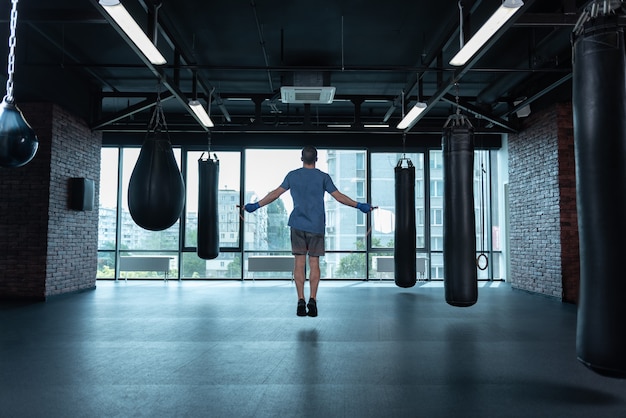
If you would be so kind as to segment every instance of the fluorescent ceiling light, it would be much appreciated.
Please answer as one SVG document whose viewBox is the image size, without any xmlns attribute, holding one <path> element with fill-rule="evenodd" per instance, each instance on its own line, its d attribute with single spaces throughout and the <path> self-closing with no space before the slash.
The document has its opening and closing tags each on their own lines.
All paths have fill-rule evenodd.
<svg viewBox="0 0 626 418">
<path fill-rule="evenodd" d="M 104 9 L 126 34 L 152 64 L 159 65 L 165 64 L 166 60 L 156 47 L 120 2 L 119 0 L 100 0 L 99 3 Z"/>
<path fill-rule="evenodd" d="M 415 121 L 420 114 L 426 110 L 428 104 L 421 102 L 417 102 L 413 107 L 401 121 L 397 126 L 397 129 L 405 129 Z"/>
<path fill-rule="evenodd" d="M 471 59 L 482 46 L 521 8 L 524 4 L 522 0 L 505 0 L 489 19 L 450 61 L 450 65 L 457 66 L 461 66 Z"/>
<path fill-rule="evenodd" d="M 364 124 L 364 128 L 387 128 L 390 126 L 387 124 Z"/>
<path fill-rule="evenodd" d="M 189 106 L 194 113 L 197 117 L 202 125 L 208 128 L 215 126 L 207 112 L 202 105 L 198 100 L 189 100 Z"/>
</svg>

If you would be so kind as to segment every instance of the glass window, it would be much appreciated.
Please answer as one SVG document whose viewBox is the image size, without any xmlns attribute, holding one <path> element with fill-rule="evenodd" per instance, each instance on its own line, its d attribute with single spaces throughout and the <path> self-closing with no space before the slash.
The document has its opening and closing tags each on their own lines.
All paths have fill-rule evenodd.
<svg viewBox="0 0 626 418">
<path fill-rule="evenodd" d="M 411 160 L 416 169 L 415 200 L 416 226 L 421 224 L 422 228 L 416 228 L 416 240 L 418 248 L 424 248 L 424 232 L 423 223 L 418 222 L 420 213 L 424 212 L 425 202 L 423 197 L 417 192 L 424 189 L 424 180 L 423 163 L 424 154 L 420 153 L 405 154 L 395 153 L 371 153 L 371 186 L 372 204 L 379 207 L 372 212 L 371 244 L 373 248 L 393 248 L 395 235 L 395 167 L 403 155 Z"/>
<path fill-rule="evenodd" d="M 355 156 L 356 160 L 356 171 L 357 177 L 364 178 L 365 178 L 365 171 L 366 169 L 365 164 L 366 156 L 364 152 L 357 152 Z"/>
<path fill-rule="evenodd" d="M 244 251 L 290 251 L 290 232 L 287 222 L 293 206 L 290 193 L 286 192 L 278 199 L 272 203 L 252 213 L 244 213 Z M 245 203 L 258 201 L 281 184 L 288 172 L 302 166 L 300 149 L 294 150 L 255 150 L 246 150 L 245 159 Z M 318 150 L 318 160 L 317 167 L 324 170 L 324 154 Z"/>
<path fill-rule="evenodd" d="M 431 209 L 431 225 L 434 225 L 438 226 L 443 225 L 443 209 Z"/>
<path fill-rule="evenodd" d="M 321 278 L 343 279 L 362 279 L 366 277 L 366 256 L 364 252 L 355 252 L 353 253 L 327 253 L 326 256 L 320 259 L 320 269 L 322 273 Z M 364 249 L 364 244 L 361 239 L 359 240 L 361 248 Z"/>
<path fill-rule="evenodd" d="M 360 226 L 364 226 L 366 221 L 366 215 L 359 210 L 356 213 L 356 219 L 357 217 L 356 225 Z"/>
<path fill-rule="evenodd" d="M 430 182 L 430 196 L 433 197 L 443 197 L 444 192 L 443 187 L 444 187 L 443 180 L 437 179 L 431 179 Z"/>
<path fill-rule="evenodd" d="M 219 161 L 218 186 L 218 226 L 220 233 L 220 248 L 238 248 L 239 244 L 240 208 L 239 209 L 241 153 L 237 152 L 214 152 Z M 186 200 L 185 247 L 196 247 L 197 243 L 198 207 L 199 192 L 198 187 L 198 161 L 205 152 L 199 151 L 191 151 L 187 153 Z"/>
<path fill-rule="evenodd" d="M 181 278 L 186 279 L 204 278 L 213 279 L 240 279 L 242 267 L 240 254 L 235 252 L 221 252 L 216 259 L 205 260 L 198 257 L 196 252 L 185 252 L 182 256 L 182 265 Z"/>
<path fill-rule="evenodd" d="M 245 251 L 291 251 L 288 219 L 294 205 L 288 191 L 276 201 L 250 214 L 245 214 L 244 247 Z M 245 171 L 246 181 L 245 195 L 247 202 L 255 202 L 280 185 L 289 171 L 302 167 L 300 148 L 292 150 L 247 150 Z M 365 235 L 365 217 L 358 218 L 359 213 L 353 208 L 341 204 L 327 193 L 325 197 L 326 217 L 326 250 L 357 250 L 357 240 Z M 317 168 L 328 173 L 339 191 L 357 200 L 359 194 L 366 196 L 366 180 L 365 173 L 360 174 L 357 168 L 357 161 L 364 159 L 365 151 L 322 150 L 318 149 Z M 273 161 L 269 167 L 267 161 Z M 262 176 L 257 173 L 263 172 Z M 357 158 L 360 153 L 362 157 Z"/>
<path fill-rule="evenodd" d="M 100 186 L 99 203 L 98 247 L 101 250 L 115 250 L 117 220 L 116 213 L 117 209 L 118 183 L 118 148 L 103 148 L 101 152 Z"/>
<path fill-rule="evenodd" d="M 130 214 L 128 207 L 128 186 L 131 175 L 139 155 L 140 148 L 124 148 L 122 151 L 122 198 L 121 221 L 120 227 L 121 233 L 121 237 L 120 248 L 127 250 L 163 250 L 178 251 L 179 241 L 179 220 L 168 229 L 161 231 L 151 231 L 143 229 L 134 222 Z M 174 148 L 174 154 L 177 162 L 180 168 L 180 149 Z"/>
<path fill-rule="evenodd" d="M 98 241 L 98 266 L 96 278 L 115 278 L 115 254 L 117 235 L 118 168 L 118 159 L 119 153 L 118 148 L 102 148 L 101 153 L 99 196 Z"/>
<path fill-rule="evenodd" d="M 248 256 L 282 256 L 291 254 L 290 231 L 287 224 L 293 205 L 289 191 L 273 203 L 251 214 L 239 210 L 238 205 L 258 200 L 281 184 L 288 171 L 301 167 L 300 149 L 259 150 L 219 152 L 220 168 L 218 199 L 220 246 L 223 250 L 215 260 L 203 260 L 196 256 L 198 181 L 198 160 L 203 151 L 186 151 L 185 166 L 186 193 L 184 246 L 179 245 L 180 221 L 165 231 L 147 231 L 136 225 L 128 212 L 127 197 L 128 183 L 140 150 L 136 148 L 110 148 L 102 148 L 99 207 L 98 258 L 97 278 L 115 278 L 118 257 L 141 256 L 170 258 L 168 277 L 217 279 L 224 278 L 291 278 L 291 271 L 267 272 L 247 272 Z M 328 173 L 340 191 L 358 201 L 366 201 L 370 182 L 372 187 L 370 203 L 379 207 L 369 216 L 337 202 L 329 194 L 325 195 L 326 221 L 326 256 L 321 259 L 322 278 L 359 279 L 366 277 L 369 262 L 369 279 L 393 279 L 393 273 L 379 268 L 379 261 L 393 256 L 395 232 L 395 167 L 400 158 L 409 157 L 416 169 L 415 200 L 417 260 L 424 272 L 421 277 L 443 279 L 443 177 L 442 150 L 436 149 L 426 153 L 373 153 L 368 157 L 366 150 L 345 150 L 319 149 L 317 168 Z M 474 163 L 474 199 L 477 251 L 484 249 L 489 258 L 489 270 L 479 272 L 479 279 L 503 278 L 506 266 L 502 253 L 501 221 L 504 217 L 497 193 L 500 177 L 497 154 L 478 150 Z M 164 271 L 118 271 L 119 277 L 164 279 Z M 177 163 L 181 165 L 181 150 L 174 148 Z M 241 190 L 244 184 L 244 202 L 240 202 Z M 245 154 L 244 179 L 241 164 Z M 367 246 L 369 237 L 371 241 L 371 251 Z M 430 238 L 426 249 L 425 236 Z M 240 235 L 240 225 L 245 228 Z"/>
<path fill-rule="evenodd" d="M 430 279 L 441 280 L 444 278 L 443 263 L 443 253 L 432 253 L 430 259 Z"/>
<path fill-rule="evenodd" d="M 362 244 L 366 238 L 367 231 L 366 224 L 367 217 L 354 208 L 341 204 L 326 193 L 326 219 L 334 219 L 332 233 L 327 222 L 326 245 L 327 250 L 348 251 L 365 251 L 365 245 Z M 365 201 L 367 194 L 366 184 L 367 178 L 367 170 L 358 168 L 365 162 L 366 150 L 333 150 L 324 150 L 325 156 L 324 162 L 332 179 L 339 191 L 356 200 Z M 329 272 L 336 271 L 336 265 L 333 259 L 326 260 L 330 264 Z M 322 157 L 318 158 L 318 168 Z M 363 257 L 363 269 L 365 269 L 365 261 Z"/>
<path fill-rule="evenodd" d="M 435 150 L 430 152 L 430 163 L 429 165 L 431 170 L 441 170 L 443 167 L 443 153 L 440 151 Z"/>
<path fill-rule="evenodd" d="M 355 199 L 364 199 L 365 197 L 365 182 L 360 180 L 357 180 L 356 183 L 356 194 Z"/>
</svg>

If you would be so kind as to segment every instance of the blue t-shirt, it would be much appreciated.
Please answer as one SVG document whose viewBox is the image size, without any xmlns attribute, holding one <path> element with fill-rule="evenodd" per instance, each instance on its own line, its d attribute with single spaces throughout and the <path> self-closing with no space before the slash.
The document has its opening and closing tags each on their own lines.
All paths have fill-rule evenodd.
<svg viewBox="0 0 626 418">
<path fill-rule="evenodd" d="M 286 190 L 290 190 L 293 201 L 294 207 L 289 219 L 288 225 L 293 228 L 308 232 L 321 234 L 325 234 L 325 219 L 324 192 L 333 193 L 337 189 L 329 175 L 315 168 L 305 168 L 303 167 L 289 172 L 280 186 Z"/>
</svg>

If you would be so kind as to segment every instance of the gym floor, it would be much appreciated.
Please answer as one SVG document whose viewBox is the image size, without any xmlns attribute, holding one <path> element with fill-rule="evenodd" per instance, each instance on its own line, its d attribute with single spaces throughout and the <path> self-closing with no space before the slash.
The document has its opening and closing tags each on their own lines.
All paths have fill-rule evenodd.
<svg viewBox="0 0 626 418">
<path fill-rule="evenodd" d="M 513 290 L 503 282 L 480 282 L 478 304 L 464 309 L 446 305 L 442 282 L 425 282 L 408 289 L 398 288 L 392 282 L 322 281 L 318 297 L 319 317 L 297 317 L 295 289 L 290 281 L 222 282 L 97 281 L 97 290 L 53 298 L 43 303 L 0 302 L 0 417 L 451 417 L 626 417 L 626 381 L 598 376 L 575 360 L 576 307 L 553 299 Z"/>
</svg>

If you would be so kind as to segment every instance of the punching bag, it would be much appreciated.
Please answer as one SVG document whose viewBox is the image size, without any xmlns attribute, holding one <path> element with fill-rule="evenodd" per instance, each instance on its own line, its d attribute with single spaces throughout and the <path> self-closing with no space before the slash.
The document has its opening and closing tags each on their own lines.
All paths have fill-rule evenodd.
<svg viewBox="0 0 626 418">
<path fill-rule="evenodd" d="M 131 175 L 128 190 L 128 203 L 131 216 L 137 225 L 147 230 L 158 231 L 164 230 L 172 226 L 179 218 L 183 208 L 185 197 L 185 189 L 181 174 L 174 156 L 170 141 L 158 131 L 152 135 L 148 136 L 142 145 L 138 159 Z"/>
<path fill-rule="evenodd" d="M 580 261 L 580 289 L 577 322 L 577 358 L 592 370 L 602 375 L 626 379 L 626 271 L 624 267 L 624 241 L 626 234 L 626 60 L 623 29 L 618 27 L 617 16 L 613 18 L 599 18 L 587 23 L 573 44 L 573 109 Z"/>
<path fill-rule="evenodd" d="M 443 138 L 444 194 L 443 207 L 444 285 L 446 302 L 453 306 L 465 307 L 473 305 L 477 300 L 476 238 L 473 187 L 473 166 L 474 154 L 473 131 L 470 127 L 464 126 L 444 127 Z"/>
<path fill-rule="evenodd" d="M 39 143 L 36 135 L 34 131 L 24 118 L 22 112 L 17 108 L 13 102 L 9 101 L 5 98 L 0 105 L 0 167 L 7 168 L 11 168 L 22 167 L 33 159 L 38 148 Z"/>
<path fill-rule="evenodd" d="M 215 161 L 209 157 L 206 161 L 201 158 L 198 161 L 199 185 L 198 212 L 197 251 L 198 256 L 203 259 L 213 259 L 219 256 L 219 235 L 218 196 L 219 174 L 219 162 L 216 156 Z"/>
<path fill-rule="evenodd" d="M 395 284 L 400 287 L 407 288 L 416 285 L 416 232 L 415 209 L 415 168 L 409 159 L 401 159 L 395 168 L 395 231 L 394 264 Z M 403 160 L 407 161 L 407 167 L 403 167 Z"/>
</svg>

